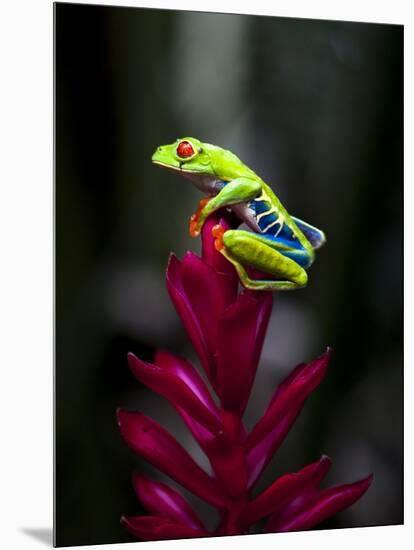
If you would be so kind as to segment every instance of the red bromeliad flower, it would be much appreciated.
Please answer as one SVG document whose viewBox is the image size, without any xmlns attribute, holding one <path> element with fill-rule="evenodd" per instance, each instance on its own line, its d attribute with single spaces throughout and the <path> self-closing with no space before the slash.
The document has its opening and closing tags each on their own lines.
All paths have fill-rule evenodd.
<svg viewBox="0 0 414 550">
<path fill-rule="evenodd" d="M 135 474 L 133 482 L 137 496 L 151 515 L 122 518 L 122 522 L 133 535 L 142 540 L 154 540 L 248 533 L 251 526 L 264 519 L 266 533 L 309 529 L 351 505 L 363 495 L 371 483 L 372 476 L 350 484 L 321 490 L 320 484 L 330 467 L 331 460 L 326 456 L 296 472 L 281 476 L 257 497 L 252 497 L 252 489 L 264 469 L 283 441 L 308 397 L 325 377 L 331 350 L 308 364 L 300 364 L 277 388 L 263 416 L 249 433 L 243 425 L 243 416 L 255 376 L 272 307 L 272 293 L 245 290 L 240 293 L 237 275 L 231 264 L 215 249 L 212 228 L 219 223 L 225 229 L 229 229 L 229 218 L 224 213 L 211 216 L 204 225 L 202 236 L 202 259 L 189 251 L 181 262 L 172 254 L 167 269 L 167 289 L 220 404 L 213 399 L 207 386 L 193 365 L 184 359 L 164 351 L 157 353 L 153 364 L 142 361 L 131 353 L 128 357 L 129 367 L 138 380 L 170 401 L 181 416 L 211 464 L 211 475 L 202 469 L 189 454 L 162 426 L 139 412 L 118 411 L 118 421 L 122 435 L 134 451 L 195 495 L 217 509 L 221 519 L 215 530 L 210 533 L 182 495 L 166 484 Z"/>
</svg>

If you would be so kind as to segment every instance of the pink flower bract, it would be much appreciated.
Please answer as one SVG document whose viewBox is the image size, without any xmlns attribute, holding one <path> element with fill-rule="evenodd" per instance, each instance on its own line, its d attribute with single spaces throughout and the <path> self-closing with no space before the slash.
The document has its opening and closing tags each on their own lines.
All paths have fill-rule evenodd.
<svg viewBox="0 0 414 550">
<path fill-rule="evenodd" d="M 217 509 L 220 519 L 214 531 L 208 531 L 199 517 L 180 493 L 167 485 L 134 473 L 133 483 L 137 496 L 150 515 L 122 518 L 122 523 L 136 537 L 142 540 L 158 540 L 247 533 L 255 523 L 265 520 L 265 532 L 295 531 L 312 528 L 351 505 L 363 495 L 371 483 L 372 476 L 350 484 L 321 489 L 320 484 L 331 466 L 331 460 L 326 456 L 294 473 L 282 475 L 256 497 L 252 497 L 252 489 L 266 466 L 283 441 L 311 393 L 315 390 L 325 377 L 331 354 L 330 348 L 320 357 L 308 363 L 297 366 L 287 378 L 279 384 L 264 414 L 249 433 L 243 423 L 243 416 L 256 373 L 272 308 L 272 293 L 240 289 L 236 272 L 230 263 L 215 249 L 212 228 L 219 223 L 227 230 L 231 225 L 231 217 L 226 211 L 210 216 L 202 231 L 202 258 L 189 251 L 180 262 L 173 254 L 169 260 L 166 277 L 168 292 L 209 381 L 218 399 L 218 406 L 198 370 L 186 360 L 163 350 L 158 351 L 152 363 L 144 362 L 131 353 L 127 356 L 129 367 L 139 381 L 168 400 L 177 410 L 210 462 L 212 475 L 203 470 L 180 444 L 159 424 L 140 413 L 118 409 L 118 422 L 122 435 L 133 451 L 191 492 Z"/>
</svg>

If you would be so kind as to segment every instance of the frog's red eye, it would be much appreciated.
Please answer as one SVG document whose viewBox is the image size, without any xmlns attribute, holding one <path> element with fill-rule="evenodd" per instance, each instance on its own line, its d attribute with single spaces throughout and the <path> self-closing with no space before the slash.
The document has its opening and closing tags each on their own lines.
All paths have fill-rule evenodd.
<svg viewBox="0 0 414 550">
<path fill-rule="evenodd" d="M 191 143 L 187 141 L 181 141 L 177 147 L 177 155 L 182 158 L 187 158 L 194 155 L 195 152 L 193 147 Z"/>
</svg>

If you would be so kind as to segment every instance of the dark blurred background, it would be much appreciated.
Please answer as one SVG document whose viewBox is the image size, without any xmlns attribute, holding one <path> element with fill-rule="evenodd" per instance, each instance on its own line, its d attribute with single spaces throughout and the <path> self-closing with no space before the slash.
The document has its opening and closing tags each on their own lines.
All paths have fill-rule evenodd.
<svg viewBox="0 0 414 550">
<path fill-rule="evenodd" d="M 199 251 L 200 242 L 188 237 L 187 222 L 201 196 L 188 181 L 151 165 L 150 158 L 156 147 L 187 134 L 232 150 L 271 185 L 290 212 L 324 229 L 329 239 L 312 268 L 308 289 L 275 295 L 275 305 L 256 382 L 245 420 L 250 427 L 260 416 L 276 385 L 296 364 L 319 355 L 329 343 L 335 350 L 328 377 L 312 398 L 259 485 L 260 490 L 281 472 L 294 471 L 327 452 L 335 462 L 326 482 L 332 484 L 349 482 L 374 471 L 374 484 L 361 501 L 322 526 L 328 528 L 396 524 L 403 522 L 402 437 L 402 247 L 403 30 L 401 26 L 64 4 L 55 4 L 56 54 L 56 528 L 58 545 L 95 544 L 133 540 L 119 524 L 119 516 L 143 513 L 133 494 L 130 477 L 134 468 L 161 477 L 127 448 L 116 427 L 115 410 L 120 405 L 143 411 L 165 425 L 204 466 L 206 462 L 172 409 L 161 398 L 139 385 L 127 368 L 126 355 L 129 350 L 150 361 L 159 346 L 194 359 L 194 354 L 168 298 L 163 277 L 170 250 L 181 256 L 188 249 Z M 189 497 L 210 525 L 215 522 L 210 508 Z"/>
</svg>

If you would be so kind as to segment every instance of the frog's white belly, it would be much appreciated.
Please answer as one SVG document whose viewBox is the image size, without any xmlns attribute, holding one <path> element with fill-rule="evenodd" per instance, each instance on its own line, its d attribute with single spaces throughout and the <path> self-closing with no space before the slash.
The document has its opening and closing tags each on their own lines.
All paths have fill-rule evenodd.
<svg viewBox="0 0 414 550">
<path fill-rule="evenodd" d="M 257 233 L 261 233 L 261 230 L 257 222 L 255 212 L 249 207 L 248 203 L 240 203 L 235 205 L 230 206 L 230 209 L 253 231 Z"/>
</svg>

